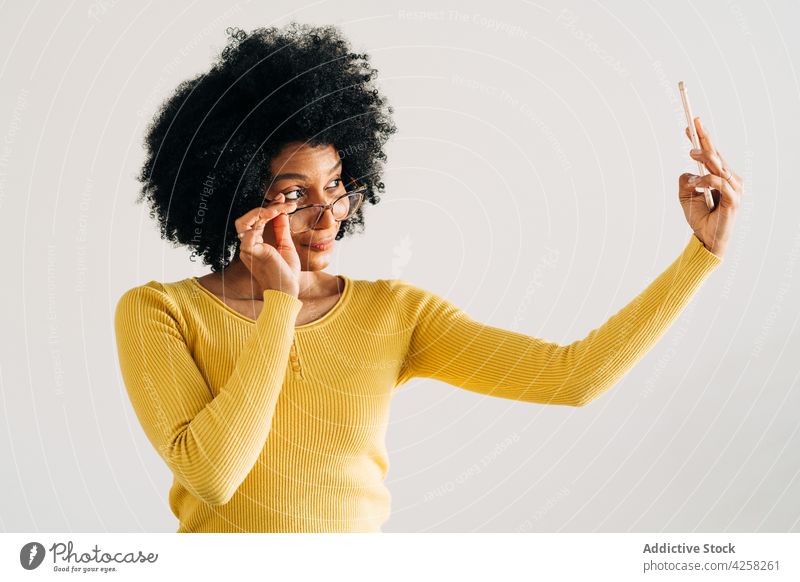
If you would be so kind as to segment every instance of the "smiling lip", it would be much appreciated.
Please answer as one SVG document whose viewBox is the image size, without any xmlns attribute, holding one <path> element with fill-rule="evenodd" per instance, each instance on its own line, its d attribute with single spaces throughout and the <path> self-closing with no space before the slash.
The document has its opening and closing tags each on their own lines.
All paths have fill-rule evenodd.
<svg viewBox="0 0 800 582">
<path fill-rule="evenodd" d="M 317 251 L 322 251 L 327 250 L 332 247 L 334 241 L 334 237 L 330 237 L 328 238 L 313 244 L 306 245 L 311 249 Z"/>
</svg>

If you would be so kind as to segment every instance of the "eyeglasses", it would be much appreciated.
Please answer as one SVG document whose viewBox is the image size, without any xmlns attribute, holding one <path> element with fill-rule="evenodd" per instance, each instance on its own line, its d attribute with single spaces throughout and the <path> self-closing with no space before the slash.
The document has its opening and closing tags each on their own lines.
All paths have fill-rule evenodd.
<svg viewBox="0 0 800 582">
<path fill-rule="evenodd" d="M 290 229 L 293 234 L 298 234 L 313 229 L 327 210 L 331 209 L 336 222 L 341 222 L 350 218 L 358 211 L 363 202 L 368 189 L 365 184 L 348 190 L 341 196 L 329 204 L 325 205 L 320 204 L 304 206 L 286 214 L 289 218 Z"/>
</svg>

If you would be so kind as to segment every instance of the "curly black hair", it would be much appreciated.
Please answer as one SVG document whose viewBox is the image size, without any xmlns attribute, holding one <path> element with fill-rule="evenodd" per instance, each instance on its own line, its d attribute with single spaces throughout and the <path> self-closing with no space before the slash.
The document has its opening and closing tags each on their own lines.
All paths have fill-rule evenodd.
<svg viewBox="0 0 800 582">
<path fill-rule="evenodd" d="M 343 161 L 343 176 L 351 176 L 367 187 L 365 201 L 376 205 L 384 188 L 381 176 L 386 158 L 383 146 L 397 129 L 392 120 L 393 109 L 375 86 L 377 70 L 371 67 L 369 54 L 353 52 L 348 41 L 334 25 L 316 26 L 292 22 L 282 28 L 270 27 L 253 29 L 249 34 L 237 28 L 227 28 L 228 42 L 208 72 L 180 83 L 173 94 L 162 104 L 146 131 L 145 144 L 147 156 L 137 180 L 143 184 L 137 202 L 147 200 L 151 215 L 160 225 L 162 239 L 192 248 L 192 260 L 198 256 L 217 273 L 239 255 L 234 220 L 262 202 L 271 181 L 270 161 L 288 142 L 301 141 L 311 146 L 333 144 Z M 342 223 L 335 240 L 364 229 L 363 204 L 355 215 Z"/>
</svg>

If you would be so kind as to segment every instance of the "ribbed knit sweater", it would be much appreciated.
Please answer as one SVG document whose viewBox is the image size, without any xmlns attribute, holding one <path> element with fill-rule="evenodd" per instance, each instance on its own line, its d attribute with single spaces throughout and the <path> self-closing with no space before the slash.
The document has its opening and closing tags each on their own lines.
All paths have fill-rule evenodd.
<svg viewBox="0 0 800 582">
<path fill-rule="evenodd" d="M 149 282 L 126 291 L 118 301 L 115 316 L 115 332 L 123 382 L 145 435 L 174 475 L 168 501 L 182 532 L 378 532 L 390 515 L 391 495 L 384 482 L 389 466 L 385 438 L 393 390 L 413 377 L 428 377 L 480 394 L 539 404 L 583 406 L 611 388 L 662 336 L 706 278 L 722 262 L 693 235 L 680 255 L 632 301 L 581 340 L 564 345 L 481 323 L 444 298 L 399 279 L 358 280 L 343 276 L 345 286 L 337 304 L 321 318 L 305 325 L 294 325 L 303 302 L 276 289 L 263 291 L 263 308 L 255 321 L 233 310 L 192 277 L 171 283 Z"/>
</svg>

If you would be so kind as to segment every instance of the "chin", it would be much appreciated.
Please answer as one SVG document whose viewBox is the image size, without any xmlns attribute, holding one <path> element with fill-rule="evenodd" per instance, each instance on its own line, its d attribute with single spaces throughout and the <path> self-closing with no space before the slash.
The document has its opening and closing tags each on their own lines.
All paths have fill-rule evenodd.
<svg viewBox="0 0 800 582">
<path fill-rule="evenodd" d="M 310 259 L 301 256 L 301 271 L 319 271 L 323 270 L 329 266 L 331 255 L 329 254 L 325 254 L 320 257 L 314 257 Z"/>
</svg>

